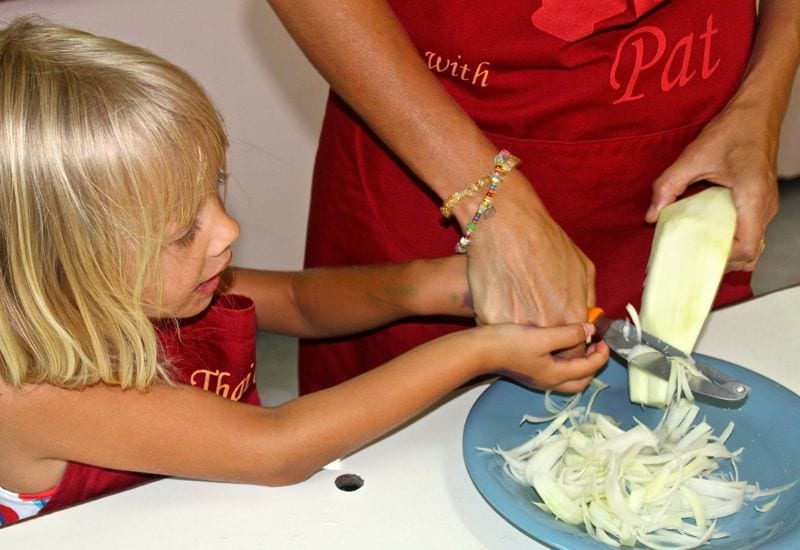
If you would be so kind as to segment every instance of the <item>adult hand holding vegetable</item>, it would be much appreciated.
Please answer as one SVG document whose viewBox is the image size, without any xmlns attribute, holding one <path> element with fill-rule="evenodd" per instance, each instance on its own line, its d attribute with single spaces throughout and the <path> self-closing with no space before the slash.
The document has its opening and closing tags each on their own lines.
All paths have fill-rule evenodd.
<svg viewBox="0 0 800 550">
<path fill-rule="evenodd" d="M 729 187 L 732 191 L 738 219 L 734 243 L 727 266 L 728 271 L 752 271 L 764 249 L 766 226 L 778 211 L 776 171 L 778 140 L 781 126 L 788 104 L 792 83 L 800 56 L 800 23 L 797 16 L 800 11 L 800 3 L 796 0 L 774 0 L 761 3 L 758 34 L 746 75 L 738 91 L 728 104 L 703 130 L 681 155 L 654 183 L 652 203 L 645 219 L 654 223 L 661 209 L 682 194 L 690 184 L 702 180 Z M 767 41 L 781 44 L 781 48 L 767 47 Z"/>
<path fill-rule="evenodd" d="M 754 114 L 760 107 L 752 105 L 741 107 L 732 105 L 707 125 L 698 137 L 654 184 L 653 204 L 646 217 L 647 221 L 654 222 L 663 207 L 671 203 L 685 191 L 690 184 L 702 180 L 731 188 L 738 215 L 738 222 L 734 243 L 727 266 L 728 271 L 752 271 L 761 255 L 767 226 L 778 210 L 778 198 L 776 172 L 776 137 L 774 132 L 766 132 Z"/>
</svg>

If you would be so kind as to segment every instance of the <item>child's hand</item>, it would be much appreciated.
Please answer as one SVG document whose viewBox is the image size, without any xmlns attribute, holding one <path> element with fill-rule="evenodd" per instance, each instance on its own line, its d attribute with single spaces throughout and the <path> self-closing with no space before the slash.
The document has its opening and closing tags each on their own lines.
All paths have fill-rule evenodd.
<svg viewBox="0 0 800 550">
<path fill-rule="evenodd" d="M 476 330 L 487 331 L 489 338 L 493 339 L 496 345 L 490 347 L 498 354 L 490 359 L 491 364 L 498 365 L 494 372 L 513 379 L 518 382 L 536 389 L 573 393 L 581 391 L 590 383 L 596 372 L 608 362 L 609 352 L 607 344 L 601 341 L 588 347 L 583 357 L 565 358 L 555 354 L 560 350 L 573 348 L 585 342 L 594 332 L 594 326 L 589 323 L 577 323 L 560 327 L 544 328 L 511 324 L 501 324 L 481 327 Z"/>
</svg>

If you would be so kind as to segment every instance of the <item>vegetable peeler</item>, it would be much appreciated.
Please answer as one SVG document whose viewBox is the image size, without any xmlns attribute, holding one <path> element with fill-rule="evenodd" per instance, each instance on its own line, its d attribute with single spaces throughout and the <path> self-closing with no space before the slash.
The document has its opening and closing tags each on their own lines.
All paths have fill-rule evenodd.
<svg viewBox="0 0 800 550">
<path fill-rule="evenodd" d="M 605 340 L 611 350 L 627 362 L 628 352 L 636 345 L 640 343 L 655 350 L 638 356 L 631 362 L 637 367 L 665 380 L 669 379 L 671 367 L 668 357 L 678 357 L 688 360 L 705 378 L 693 376 L 689 380 L 689 386 L 693 394 L 700 400 L 717 406 L 730 408 L 742 406 L 751 391 L 748 385 L 723 373 L 719 370 L 699 361 L 651 334 L 641 330 L 641 338 L 635 326 L 625 320 L 612 320 L 607 317 L 601 308 L 595 307 L 589 310 L 588 320 L 594 324 L 597 330 L 596 335 Z"/>
</svg>

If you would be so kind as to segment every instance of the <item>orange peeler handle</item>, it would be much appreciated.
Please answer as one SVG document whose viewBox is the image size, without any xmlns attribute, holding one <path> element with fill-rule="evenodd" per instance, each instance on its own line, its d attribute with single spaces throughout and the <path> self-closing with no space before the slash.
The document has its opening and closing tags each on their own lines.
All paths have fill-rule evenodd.
<svg viewBox="0 0 800 550">
<path fill-rule="evenodd" d="M 598 307 L 593 307 L 588 310 L 588 321 L 594 324 L 596 320 L 604 315 L 604 310 Z"/>
<path fill-rule="evenodd" d="M 597 307 L 593 307 L 588 310 L 588 321 L 595 325 L 596 329 L 596 332 L 594 336 L 595 339 L 600 339 L 604 337 L 606 332 L 610 326 L 612 322 L 611 320 L 607 318 L 602 308 Z"/>
</svg>

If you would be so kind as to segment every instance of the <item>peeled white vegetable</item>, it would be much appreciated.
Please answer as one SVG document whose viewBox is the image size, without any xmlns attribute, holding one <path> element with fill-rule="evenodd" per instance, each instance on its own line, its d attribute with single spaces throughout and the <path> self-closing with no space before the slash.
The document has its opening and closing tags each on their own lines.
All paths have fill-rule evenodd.
<svg viewBox="0 0 800 550">
<path fill-rule="evenodd" d="M 736 224 L 736 212 L 730 190 L 723 187 L 712 187 L 694 195 L 680 200 L 664 208 L 660 214 L 651 250 L 640 311 L 641 328 L 687 353 L 692 351 L 714 301 L 730 252 Z"/>
<path fill-rule="evenodd" d="M 692 352 L 716 296 L 730 252 L 736 224 L 736 212 L 730 190 L 723 187 L 712 187 L 676 202 L 662 209 L 657 224 L 648 265 L 640 314 L 641 328 L 688 354 Z M 630 397 L 633 402 L 660 407 L 666 406 L 675 394 L 677 385 L 658 378 L 635 367 L 628 369 Z M 682 370 L 685 366 L 673 360 L 673 370 Z"/>
</svg>

